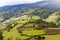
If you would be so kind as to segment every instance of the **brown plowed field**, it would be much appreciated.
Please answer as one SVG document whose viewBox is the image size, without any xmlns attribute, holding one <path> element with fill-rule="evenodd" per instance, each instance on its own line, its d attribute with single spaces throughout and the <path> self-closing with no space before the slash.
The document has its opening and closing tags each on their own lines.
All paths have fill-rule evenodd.
<svg viewBox="0 0 60 40">
<path fill-rule="evenodd" d="M 46 34 L 49 35 L 60 34 L 60 28 L 45 28 Z"/>
</svg>

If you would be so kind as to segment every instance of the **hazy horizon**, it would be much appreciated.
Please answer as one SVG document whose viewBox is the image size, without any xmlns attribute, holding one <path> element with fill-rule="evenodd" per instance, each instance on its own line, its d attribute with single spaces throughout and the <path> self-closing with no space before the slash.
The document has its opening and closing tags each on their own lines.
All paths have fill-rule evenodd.
<svg viewBox="0 0 60 40">
<path fill-rule="evenodd" d="M 32 0 L 34 1 L 30 0 L 0 0 L 0 7 L 10 5 L 14 5 L 27 3 L 32 3 L 42 1 L 44 0 Z"/>
</svg>

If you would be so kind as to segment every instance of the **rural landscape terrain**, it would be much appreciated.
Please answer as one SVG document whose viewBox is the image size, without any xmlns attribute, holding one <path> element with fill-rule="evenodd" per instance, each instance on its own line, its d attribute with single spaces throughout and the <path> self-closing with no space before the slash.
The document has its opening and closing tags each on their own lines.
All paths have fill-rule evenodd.
<svg viewBox="0 0 60 40">
<path fill-rule="evenodd" d="M 8 6 L 0 7 L 0 40 L 60 40 L 60 6 L 56 4 L 58 4 L 59 3 L 53 4 L 52 2 L 46 1 L 41 1 L 39 2 L 27 4 L 21 4 Z"/>
</svg>

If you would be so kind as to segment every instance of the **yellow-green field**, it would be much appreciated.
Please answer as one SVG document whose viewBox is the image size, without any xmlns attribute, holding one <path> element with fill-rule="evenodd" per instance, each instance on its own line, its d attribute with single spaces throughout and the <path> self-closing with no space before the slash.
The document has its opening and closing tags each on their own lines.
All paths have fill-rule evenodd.
<svg viewBox="0 0 60 40">
<path fill-rule="evenodd" d="M 60 40 L 60 34 L 55 34 L 57 35 L 48 35 L 44 36 L 47 38 L 44 40 Z"/>
</svg>

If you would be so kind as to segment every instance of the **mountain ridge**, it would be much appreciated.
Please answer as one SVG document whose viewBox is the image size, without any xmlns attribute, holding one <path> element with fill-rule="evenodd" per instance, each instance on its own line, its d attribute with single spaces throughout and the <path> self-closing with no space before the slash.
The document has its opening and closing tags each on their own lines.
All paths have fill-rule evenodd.
<svg viewBox="0 0 60 40">
<path fill-rule="evenodd" d="M 19 10 L 17 9 L 28 8 L 47 8 L 51 9 L 56 10 L 60 9 L 60 5 L 59 7 L 58 3 L 55 3 L 55 4 L 50 1 L 41 1 L 39 2 L 34 3 L 24 4 L 12 5 L 8 6 L 0 7 L 0 12 L 7 11 L 11 10 L 10 11 L 15 9 Z"/>
</svg>

